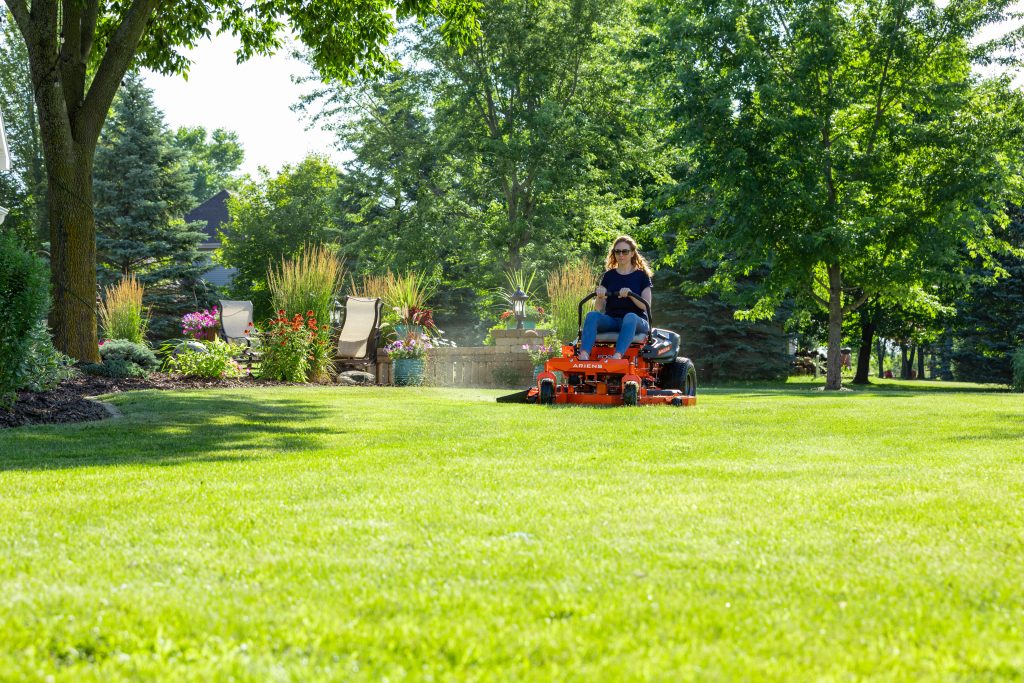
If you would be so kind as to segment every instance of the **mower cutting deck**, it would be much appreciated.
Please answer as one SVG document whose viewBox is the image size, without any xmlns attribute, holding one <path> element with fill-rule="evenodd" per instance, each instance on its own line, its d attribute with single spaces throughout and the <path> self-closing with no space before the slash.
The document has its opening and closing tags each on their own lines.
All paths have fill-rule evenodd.
<svg viewBox="0 0 1024 683">
<path fill-rule="evenodd" d="M 562 346 L 562 356 L 547 360 L 544 371 L 537 376 L 537 385 L 529 390 L 498 398 L 499 402 L 522 402 L 546 404 L 625 405 L 659 405 L 690 406 L 696 404 L 696 372 L 691 360 L 679 356 L 679 335 L 672 331 L 652 328 L 650 333 L 635 336 L 623 359 L 611 358 L 617 336 L 615 332 L 599 334 L 590 359 L 581 361 L 578 357 L 580 339 L 579 334 L 575 344 Z M 579 303 L 579 320 L 582 328 L 582 306 L 596 295 L 591 294 Z M 642 299 L 634 297 L 634 301 L 646 308 L 650 320 L 650 306 Z"/>
</svg>

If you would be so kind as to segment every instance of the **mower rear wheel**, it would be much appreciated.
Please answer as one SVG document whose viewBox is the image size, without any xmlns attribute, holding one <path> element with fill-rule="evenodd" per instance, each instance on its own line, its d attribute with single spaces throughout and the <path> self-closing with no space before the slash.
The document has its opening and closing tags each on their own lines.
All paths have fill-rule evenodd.
<svg viewBox="0 0 1024 683">
<path fill-rule="evenodd" d="M 679 358 L 663 366 L 659 375 L 659 389 L 678 389 L 686 396 L 695 396 L 697 384 L 695 367 L 689 359 Z"/>
<path fill-rule="evenodd" d="M 624 405 L 629 406 L 636 406 L 639 402 L 639 386 L 634 382 L 629 382 L 624 386 L 622 396 Z"/>
<path fill-rule="evenodd" d="M 555 397 L 554 383 L 550 380 L 545 380 L 541 382 L 539 394 L 539 402 L 543 405 L 549 405 L 554 403 Z"/>
</svg>

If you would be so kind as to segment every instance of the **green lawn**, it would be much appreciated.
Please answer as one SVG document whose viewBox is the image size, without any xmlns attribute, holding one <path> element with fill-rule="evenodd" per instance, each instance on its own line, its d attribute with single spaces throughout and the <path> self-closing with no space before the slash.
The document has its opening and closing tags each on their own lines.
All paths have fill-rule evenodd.
<svg viewBox="0 0 1024 683">
<path fill-rule="evenodd" d="M 892 383 L 871 391 L 828 396 L 802 385 L 706 390 L 696 408 L 587 409 L 495 404 L 493 390 L 297 388 L 118 395 L 120 421 L 0 431 L 0 680 L 119 680 L 676 680 L 1024 679 L 1024 397 L 948 385 Z"/>
</svg>

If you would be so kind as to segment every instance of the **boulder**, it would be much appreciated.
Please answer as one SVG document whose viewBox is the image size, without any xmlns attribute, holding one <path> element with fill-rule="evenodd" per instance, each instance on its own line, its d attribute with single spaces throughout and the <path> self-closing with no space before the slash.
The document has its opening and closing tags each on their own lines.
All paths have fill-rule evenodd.
<svg viewBox="0 0 1024 683">
<path fill-rule="evenodd" d="M 351 386 L 372 386 L 376 384 L 376 378 L 374 374 L 366 372 L 353 370 L 340 373 L 336 377 L 335 382 L 340 385 Z"/>
</svg>

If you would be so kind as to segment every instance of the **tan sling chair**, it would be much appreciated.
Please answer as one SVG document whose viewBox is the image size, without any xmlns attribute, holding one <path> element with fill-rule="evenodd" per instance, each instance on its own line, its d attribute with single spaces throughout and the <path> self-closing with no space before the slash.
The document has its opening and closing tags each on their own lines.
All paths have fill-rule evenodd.
<svg viewBox="0 0 1024 683">
<path fill-rule="evenodd" d="M 253 305 L 251 301 L 241 301 L 219 300 L 220 312 L 221 336 L 230 343 L 239 344 L 246 347 L 241 357 L 251 365 L 252 361 L 258 358 L 258 341 L 253 333 L 254 329 L 249 326 L 253 321 Z M 246 334 L 247 329 L 250 334 Z"/>
<path fill-rule="evenodd" d="M 370 366 L 376 377 L 377 344 L 382 318 L 382 304 L 380 298 L 364 298 L 347 296 L 345 300 L 345 317 L 339 336 L 336 351 L 336 366 Z"/>
</svg>

